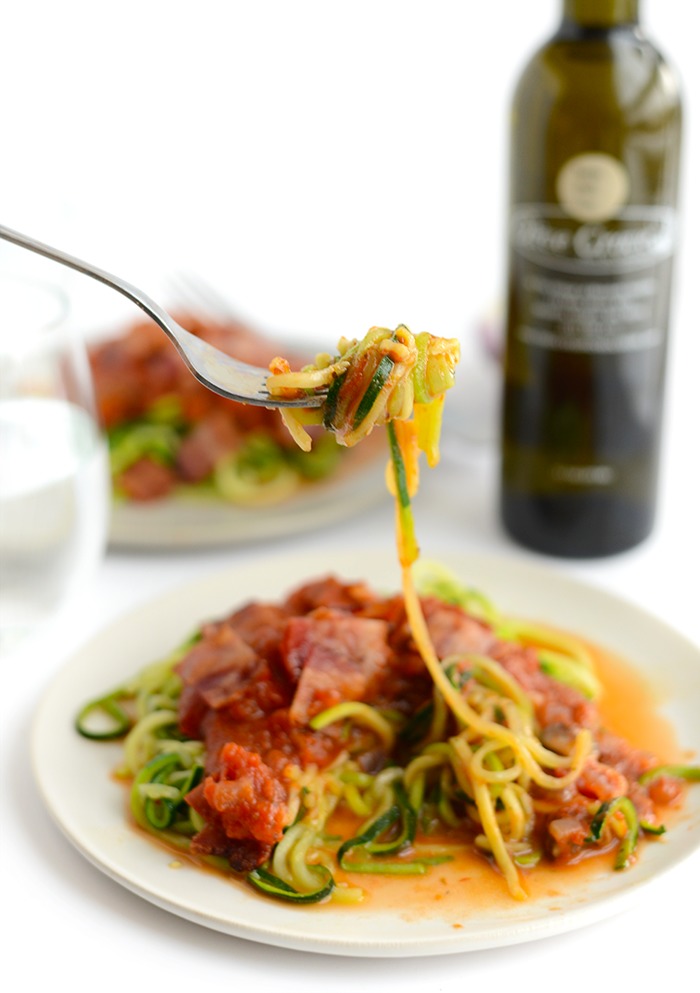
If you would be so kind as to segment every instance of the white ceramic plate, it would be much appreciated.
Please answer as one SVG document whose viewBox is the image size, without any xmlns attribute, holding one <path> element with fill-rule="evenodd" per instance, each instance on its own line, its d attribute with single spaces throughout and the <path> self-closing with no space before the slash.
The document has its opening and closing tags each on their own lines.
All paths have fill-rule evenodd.
<svg viewBox="0 0 700 993">
<path fill-rule="evenodd" d="M 674 867 L 700 845 L 700 789 L 691 789 L 682 819 L 664 838 L 645 847 L 639 861 L 630 871 L 602 873 L 573 888 L 566 896 L 504 905 L 471 917 L 467 898 L 457 929 L 454 920 L 428 914 L 410 919 L 398 912 L 289 906 L 265 899 L 240 884 L 189 866 L 173 869 L 172 856 L 125 823 L 123 791 L 109 777 L 120 756 L 120 746 L 85 741 L 72 728 L 78 705 L 110 689 L 144 665 L 166 653 L 204 619 L 218 616 L 251 599 L 274 599 L 306 579 L 332 572 L 345 579 L 369 579 L 376 588 L 389 592 L 400 588 L 394 550 L 270 558 L 252 566 L 239 567 L 171 593 L 126 616 L 89 642 L 70 659 L 49 688 L 36 714 L 32 742 L 35 776 L 50 815 L 80 852 L 111 878 L 143 898 L 186 919 L 225 933 L 283 947 L 334 954 L 390 957 L 452 953 L 513 944 L 560 933 L 600 920 L 621 909 L 659 874 Z M 441 561 L 508 611 L 550 621 L 590 636 L 609 650 L 627 657 L 663 696 L 662 711 L 675 726 L 680 744 L 700 755 L 700 651 L 652 616 L 629 604 L 549 569 L 518 560 L 458 556 Z"/>
<path fill-rule="evenodd" d="M 307 484 L 283 502 L 265 507 L 241 507 L 213 498 L 192 496 L 168 498 L 150 503 L 115 501 L 112 510 L 110 528 L 111 547 L 159 550 L 216 547 L 226 544 L 240 544 L 301 533 L 353 517 L 378 503 L 386 493 L 384 470 L 388 455 L 379 432 L 377 438 L 344 453 L 341 462 L 332 476 L 319 482 Z"/>
</svg>

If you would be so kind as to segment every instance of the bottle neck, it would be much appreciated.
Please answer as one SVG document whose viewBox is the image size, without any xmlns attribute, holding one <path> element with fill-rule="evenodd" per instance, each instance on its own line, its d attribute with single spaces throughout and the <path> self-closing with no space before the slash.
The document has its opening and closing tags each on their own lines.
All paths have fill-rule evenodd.
<svg viewBox="0 0 700 993">
<path fill-rule="evenodd" d="M 627 27 L 637 25 L 639 21 L 639 0 L 563 0 L 563 21 L 584 29 L 610 29 L 623 26 Z"/>
</svg>

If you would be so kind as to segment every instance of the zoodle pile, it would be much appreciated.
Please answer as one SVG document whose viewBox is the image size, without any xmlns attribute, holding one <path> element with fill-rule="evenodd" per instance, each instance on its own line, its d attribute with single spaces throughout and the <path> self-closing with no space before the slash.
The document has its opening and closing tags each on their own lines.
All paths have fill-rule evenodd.
<svg viewBox="0 0 700 993">
<path fill-rule="evenodd" d="M 418 486 L 419 453 L 436 466 L 443 398 L 454 379 L 457 343 L 396 329 L 373 328 L 362 341 L 341 342 L 336 357 L 320 356 L 313 367 L 292 373 L 281 359 L 272 363 L 271 391 L 328 390 L 321 412 L 284 412 L 285 423 L 300 446 L 308 445 L 307 425 L 320 419 L 343 445 L 355 444 L 379 423 L 388 427 L 390 458 L 387 479 L 397 507 L 397 539 L 403 592 L 386 597 L 365 584 L 325 577 L 307 582 L 276 603 L 252 603 L 198 629 L 174 653 L 81 710 L 76 726 L 86 737 L 124 740 L 120 774 L 130 785 L 130 809 L 136 824 L 165 842 L 241 878 L 266 895 L 297 904 L 362 900 L 364 874 L 421 876 L 467 847 L 491 862 L 514 899 L 527 898 L 527 876 L 542 860 L 563 864 L 612 851 L 615 870 L 633 864 L 640 837 L 662 834 L 662 808 L 681 801 L 685 782 L 700 780 L 700 767 L 665 765 L 602 728 L 596 702 L 601 689 L 588 646 L 567 634 L 504 615 L 488 599 L 440 568 L 419 563 L 410 502 Z"/>
</svg>

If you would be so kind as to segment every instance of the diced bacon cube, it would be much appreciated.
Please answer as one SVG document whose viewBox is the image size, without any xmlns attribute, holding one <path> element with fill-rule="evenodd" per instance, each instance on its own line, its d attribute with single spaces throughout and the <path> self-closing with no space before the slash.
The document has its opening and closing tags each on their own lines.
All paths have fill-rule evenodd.
<svg viewBox="0 0 700 993">
<path fill-rule="evenodd" d="M 334 611 L 320 610 L 306 617 L 294 618 L 288 623 L 283 641 L 282 658 L 293 680 L 299 680 L 290 711 L 293 723 L 304 724 L 321 711 L 342 701 L 355 701 L 363 699 L 375 679 L 387 664 L 390 652 L 387 642 L 387 626 L 383 621 L 353 616 Z"/>
</svg>

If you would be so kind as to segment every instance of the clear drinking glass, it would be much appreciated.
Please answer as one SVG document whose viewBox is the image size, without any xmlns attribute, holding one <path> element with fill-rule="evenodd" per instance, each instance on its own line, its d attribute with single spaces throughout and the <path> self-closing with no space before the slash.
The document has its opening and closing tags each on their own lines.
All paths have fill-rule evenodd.
<svg viewBox="0 0 700 993">
<path fill-rule="evenodd" d="M 95 570 L 105 550 L 109 510 L 109 489 L 106 447 L 97 422 L 87 353 L 84 344 L 70 332 L 69 299 L 57 288 L 20 276 L 0 275 L 0 652 L 12 648 L 56 613 L 61 606 L 84 585 Z"/>
</svg>

